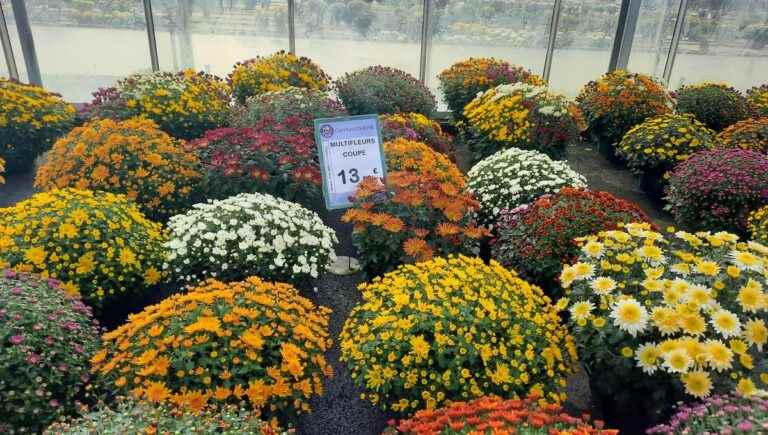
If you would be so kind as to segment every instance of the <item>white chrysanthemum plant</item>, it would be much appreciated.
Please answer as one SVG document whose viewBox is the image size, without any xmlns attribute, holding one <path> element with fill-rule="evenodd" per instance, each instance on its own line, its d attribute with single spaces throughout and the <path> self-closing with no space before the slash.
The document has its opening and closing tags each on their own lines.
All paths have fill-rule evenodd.
<svg viewBox="0 0 768 435">
<path fill-rule="evenodd" d="M 492 228 L 503 209 L 511 210 L 531 203 L 544 194 L 557 192 L 563 187 L 587 187 L 586 179 L 568 166 L 566 162 L 553 160 L 546 155 L 537 151 L 510 148 L 495 153 L 474 165 L 468 173 L 468 188 L 480 203 L 479 217 L 482 223 Z"/>
<path fill-rule="evenodd" d="M 768 372 L 764 346 L 768 340 L 768 292 L 768 247 L 752 241 L 741 241 L 735 234 L 702 232 L 693 234 L 669 228 L 667 238 L 646 224 L 632 223 L 613 231 L 607 231 L 580 239 L 581 254 L 577 263 L 565 266 L 559 278 L 568 298 L 557 303 L 561 309 L 568 307 L 571 330 L 587 370 L 621 374 L 619 382 L 633 383 L 637 376 L 674 381 L 687 394 L 698 398 L 734 390 L 747 397 L 768 386 Z"/>
<path fill-rule="evenodd" d="M 166 245 L 168 252 L 167 261 L 164 266 L 177 281 L 193 285 L 210 277 L 226 281 L 241 280 L 249 276 L 257 276 L 265 280 L 299 284 L 319 277 L 335 259 L 334 246 L 338 241 L 335 232 L 324 224 L 317 214 L 297 204 L 265 194 L 255 193 L 244 193 L 226 199 L 197 204 L 188 212 L 172 217 L 169 222 L 170 238 Z"/>
</svg>

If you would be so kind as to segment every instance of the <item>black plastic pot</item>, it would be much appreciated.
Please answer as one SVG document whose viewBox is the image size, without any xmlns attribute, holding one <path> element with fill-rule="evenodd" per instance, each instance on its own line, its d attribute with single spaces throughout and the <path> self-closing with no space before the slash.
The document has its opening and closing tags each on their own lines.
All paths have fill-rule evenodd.
<svg viewBox="0 0 768 435">
<path fill-rule="evenodd" d="M 667 184 L 663 177 L 664 173 L 662 171 L 652 170 L 653 171 L 648 171 L 639 176 L 639 188 L 644 191 L 649 198 L 658 203 L 663 203 L 664 191 Z"/>
</svg>

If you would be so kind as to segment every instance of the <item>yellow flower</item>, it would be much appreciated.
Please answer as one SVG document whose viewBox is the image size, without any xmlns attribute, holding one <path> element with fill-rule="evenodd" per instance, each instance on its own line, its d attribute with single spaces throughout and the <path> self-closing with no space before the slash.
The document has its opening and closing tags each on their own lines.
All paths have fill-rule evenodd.
<svg viewBox="0 0 768 435">
<path fill-rule="evenodd" d="M 744 324 L 744 337 L 748 343 L 757 347 L 760 352 L 762 352 L 762 347 L 768 340 L 768 329 L 762 319 L 751 319 Z"/>
<path fill-rule="evenodd" d="M 570 309 L 570 312 L 574 319 L 579 320 L 583 319 L 586 320 L 591 317 L 591 313 L 594 308 L 594 306 L 591 302 L 587 301 L 581 301 L 581 302 L 574 303 Z"/>
<path fill-rule="evenodd" d="M 714 340 L 706 341 L 706 352 L 708 361 L 711 366 L 718 371 L 727 370 L 732 367 L 733 352 L 721 342 Z"/>
<path fill-rule="evenodd" d="M 741 325 L 739 319 L 735 314 L 724 309 L 720 309 L 713 313 L 710 322 L 716 331 L 726 338 L 739 335 L 741 332 Z"/>
<path fill-rule="evenodd" d="M 645 373 L 652 374 L 657 370 L 658 366 L 657 366 L 660 356 L 659 348 L 652 343 L 647 343 L 638 347 L 637 352 L 635 352 L 635 357 L 639 366 L 640 366 Z"/>
<path fill-rule="evenodd" d="M 418 357 L 424 359 L 428 356 L 430 349 L 429 345 L 421 335 L 418 335 L 411 338 L 410 342 L 412 350 L 416 355 Z"/>
<path fill-rule="evenodd" d="M 692 396 L 700 398 L 709 396 L 712 388 L 712 383 L 708 373 L 701 370 L 694 371 L 691 371 L 682 375 L 682 379 L 686 390 Z"/>
<path fill-rule="evenodd" d="M 590 284 L 591 288 L 599 295 L 607 295 L 617 287 L 616 281 L 609 277 L 596 277 Z"/>
<path fill-rule="evenodd" d="M 742 378 L 738 381 L 736 389 L 738 393 L 746 397 L 749 397 L 755 394 L 757 390 L 752 380 L 747 378 Z"/>
<path fill-rule="evenodd" d="M 720 271 L 720 267 L 717 262 L 711 261 L 701 261 L 696 264 L 696 270 L 701 273 L 707 276 L 713 276 L 717 275 Z"/>
<path fill-rule="evenodd" d="M 693 361 L 685 349 L 679 348 L 668 352 L 663 355 L 665 367 L 672 373 L 686 373 L 693 364 Z"/>
<path fill-rule="evenodd" d="M 39 247 L 33 247 L 26 250 L 25 255 L 25 259 L 30 262 L 41 267 L 44 262 L 47 256 L 46 252 L 43 248 Z"/>
<path fill-rule="evenodd" d="M 764 303 L 766 295 L 762 292 L 758 284 L 751 279 L 748 284 L 740 289 L 737 298 L 743 309 L 748 312 L 754 312 L 764 307 Z M 752 285 L 749 283 L 755 283 Z"/>
</svg>

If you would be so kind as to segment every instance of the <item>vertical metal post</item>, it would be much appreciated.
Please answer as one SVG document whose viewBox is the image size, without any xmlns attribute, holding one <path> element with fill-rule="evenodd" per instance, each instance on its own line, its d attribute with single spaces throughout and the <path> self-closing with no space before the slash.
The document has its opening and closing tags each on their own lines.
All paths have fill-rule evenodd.
<svg viewBox="0 0 768 435">
<path fill-rule="evenodd" d="M 160 71 L 159 62 L 155 29 L 151 0 L 143 0 L 144 11 L 149 47 L 152 71 Z"/>
<path fill-rule="evenodd" d="M 680 3 L 678 13 L 676 19 L 672 37 L 670 44 L 668 53 L 664 68 L 663 78 L 668 87 L 670 85 L 671 75 L 684 25 L 687 11 L 688 1 L 686 0 L 681 0 Z"/>
<path fill-rule="evenodd" d="M 562 0 L 555 0 L 554 3 L 550 23 L 547 47 L 542 77 L 548 82 L 550 77 L 552 61 L 554 51 L 556 42 L 556 38 L 562 7 Z"/>
<path fill-rule="evenodd" d="M 13 48 L 11 44 L 10 37 L 4 12 L 2 7 L 2 3 L 0 1 L 0 41 L 4 54 L 10 78 L 15 80 L 19 80 L 19 76 L 13 52 Z"/>
<path fill-rule="evenodd" d="M 615 35 L 608 68 L 608 73 L 618 68 L 617 67 L 619 57 L 624 33 L 626 25 L 628 12 L 630 4 L 630 0 L 622 0 L 620 8 L 620 11 Z"/>
<path fill-rule="evenodd" d="M 430 25 L 431 0 L 423 0 L 422 24 L 420 45 L 419 80 L 426 85 L 426 79 L 429 51 Z"/>
<path fill-rule="evenodd" d="M 42 80 L 32 32 L 24 0 L 11 0 L 12 7 L 14 14 L 17 30 L 24 59 L 29 83 L 34 84 L 39 86 L 43 86 Z"/>
<path fill-rule="evenodd" d="M 295 0 L 287 0 L 288 4 L 288 21 L 289 53 L 296 55 L 295 36 Z"/>
<path fill-rule="evenodd" d="M 642 0 L 630 0 L 630 4 L 627 13 L 627 17 L 621 42 L 619 55 L 617 61 L 616 68 L 621 69 L 626 69 L 628 65 L 630 55 L 633 43 Z"/>
</svg>

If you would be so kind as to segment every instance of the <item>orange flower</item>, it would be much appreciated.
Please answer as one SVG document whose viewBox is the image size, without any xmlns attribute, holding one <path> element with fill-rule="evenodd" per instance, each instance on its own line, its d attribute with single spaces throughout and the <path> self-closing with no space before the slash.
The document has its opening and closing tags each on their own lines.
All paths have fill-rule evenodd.
<svg viewBox="0 0 768 435">
<path fill-rule="evenodd" d="M 425 250 L 429 249 L 427 242 L 423 239 L 419 238 L 408 238 L 403 244 L 403 248 L 406 254 L 407 255 L 413 257 L 419 257 Z"/>
<path fill-rule="evenodd" d="M 144 395 L 147 400 L 154 403 L 160 403 L 164 401 L 169 397 L 170 393 L 164 383 L 160 382 L 149 382 L 144 390 Z"/>
<path fill-rule="evenodd" d="M 383 224 L 382 228 L 390 232 L 397 233 L 402 231 L 404 227 L 404 223 L 398 217 L 389 216 L 388 217 Z"/>
<path fill-rule="evenodd" d="M 246 394 L 250 402 L 255 408 L 259 408 L 263 406 L 266 402 L 270 395 L 270 387 L 265 384 L 262 380 L 258 379 L 250 382 Z"/>
<path fill-rule="evenodd" d="M 461 228 L 455 224 L 449 223 L 440 223 L 437 228 L 437 233 L 441 236 L 450 236 L 462 233 L 461 232 Z"/>
<path fill-rule="evenodd" d="M 191 411 L 196 413 L 201 411 L 205 407 L 207 403 L 209 398 L 209 394 L 204 394 L 198 391 L 190 391 L 184 394 L 184 406 Z"/>
<path fill-rule="evenodd" d="M 228 399 L 232 394 L 232 391 L 228 388 L 221 386 L 223 387 L 217 387 L 214 392 L 214 398 L 219 401 L 224 401 Z"/>
</svg>

